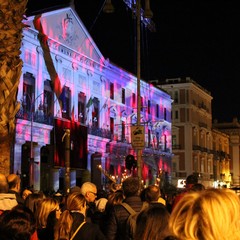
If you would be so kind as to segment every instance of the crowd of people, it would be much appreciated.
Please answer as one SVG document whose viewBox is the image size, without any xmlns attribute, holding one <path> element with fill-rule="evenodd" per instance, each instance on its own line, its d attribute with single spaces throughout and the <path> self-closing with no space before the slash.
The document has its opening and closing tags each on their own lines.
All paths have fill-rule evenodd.
<svg viewBox="0 0 240 240">
<path fill-rule="evenodd" d="M 68 195 L 56 194 L 48 195 L 41 192 L 33 192 L 27 189 L 21 190 L 21 178 L 14 173 L 7 176 L 0 174 L 0 240 L 132 240 L 229 240 L 235 240 L 240 239 L 240 199 L 235 192 L 227 188 L 221 189 L 205 188 L 193 174 L 186 178 L 186 188 L 175 199 L 170 208 L 161 193 L 161 189 L 156 185 L 150 185 L 142 190 L 139 185 L 139 178 L 130 176 L 119 185 L 112 184 L 110 191 L 104 192 L 96 187 L 93 182 L 86 182 L 79 186 L 72 187 Z"/>
</svg>

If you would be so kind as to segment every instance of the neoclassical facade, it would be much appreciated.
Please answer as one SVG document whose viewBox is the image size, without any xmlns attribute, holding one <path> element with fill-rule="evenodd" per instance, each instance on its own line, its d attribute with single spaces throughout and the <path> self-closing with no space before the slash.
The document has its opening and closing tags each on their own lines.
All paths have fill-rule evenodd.
<svg viewBox="0 0 240 240">
<path fill-rule="evenodd" d="M 63 189 L 67 155 L 65 142 L 66 130 L 70 132 L 70 145 L 69 153 L 71 186 L 80 185 L 85 181 L 92 181 L 100 188 L 104 187 L 109 178 L 120 183 L 123 177 L 136 172 L 136 168 L 126 168 L 126 161 L 132 158 L 136 161 L 136 149 L 131 145 L 137 134 L 142 134 L 144 141 L 141 151 L 143 184 L 154 183 L 160 176 L 171 181 L 172 139 L 171 106 L 172 102 L 170 95 L 161 89 L 141 80 L 140 85 L 140 132 L 136 131 L 138 106 L 137 79 L 135 75 L 114 64 L 103 56 L 84 26 L 76 12 L 71 7 L 67 7 L 27 18 L 24 23 L 29 26 L 24 29 L 21 54 L 24 64 L 18 94 L 18 99 L 21 103 L 21 108 L 17 115 L 16 135 L 13 153 L 12 171 L 21 175 L 24 187 L 31 185 L 37 190 L 54 190 Z"/>
<path fill-rule="evenodd" d="M 160 87 L 167 91 L 171 96 L 173 100 L 172 109 L 172 147 L 174 155 L 172 161 L 172 182 L 176 185 L 183 180 L 190 174 L 196 174 L 200 182 L 207 186 L 213 186 L 218 187 L 218 185 L 230 185 L 232 181 L 230 170 L 230 162 L 231 160 L 229 152 L 229 135 L 212 127 L 212 108 L 211 104 L 212 98 L 211 93 L 205 89 L 189 77 L 185 78 L 179 78 L 167 79 L 163 82 L 155 81 L 156 86 Z"/>
</svg>

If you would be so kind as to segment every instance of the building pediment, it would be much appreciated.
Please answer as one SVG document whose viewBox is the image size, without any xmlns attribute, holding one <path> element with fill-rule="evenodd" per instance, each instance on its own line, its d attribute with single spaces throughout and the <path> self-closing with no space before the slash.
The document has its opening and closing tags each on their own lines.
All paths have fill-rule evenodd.
<svg viewBox="0 0 240 240">
<path fill-rule="evenodd" d="M 37 22 L 37 26 L 41 27 L 43 32 L 48 38 L 48 39 L 58 43 L 65 46 L 94 61 L 98 63 L 103 63 L 105 60 L 98 48 L 93 40 L 79 17 L 75 11 L 70 7 L 60 9 L 48 12 L 41 15 L 33 16 L 29 17 L 24 23 L 33 29 L 36 29 L 36 23 L 34 26 L 34 21 L 38 18 Z"/>
</svg>

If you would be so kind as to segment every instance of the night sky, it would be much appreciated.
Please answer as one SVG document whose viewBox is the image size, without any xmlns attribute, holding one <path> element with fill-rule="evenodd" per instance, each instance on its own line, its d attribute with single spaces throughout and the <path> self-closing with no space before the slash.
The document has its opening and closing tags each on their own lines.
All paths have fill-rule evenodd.
<svg viewBox="0 0 240 240">
<path fill-rule="evenodd" d="M 232 121 L 233 117 L 237 117 L 240 121 L 239 101 L 238 96 L 240 92 L 237 86 L 240 78 L 240 11 L 236 1 L 230 0 L 150 0 L 150 4 L 153 15 L 152 21 L 154 22 L 156 31 L 152 32 L 143 27 L 141 32 L 142 36 L 141 49 L 141 78 L 147 81 L 151 79 L 159 79 L 163 80 L 167 78 L 190 77 L 207 90 L 210 91 L 213 98 L 212 107 L 213 119 L 218 119 L 219 122 L 226 121 Z M 104 0 L 75 0 L 75 9 L 101 52 L 105 58 L 109 58 L 111 62 L 131 72 L 136 74 L 136 46 L 135 41 L 136 25 L 131 11 L 122 0 L 111 0 L 115 8 L 115 12 L 111 14 L 103 13 L 102 9 Z M 70 3 L 66 0 L 29 0 L 28 3 L 27 15 L 33 15 L 32 12 L 41 9 L 49 7 L 54 8 L 58 5 Z"/>
</svg>

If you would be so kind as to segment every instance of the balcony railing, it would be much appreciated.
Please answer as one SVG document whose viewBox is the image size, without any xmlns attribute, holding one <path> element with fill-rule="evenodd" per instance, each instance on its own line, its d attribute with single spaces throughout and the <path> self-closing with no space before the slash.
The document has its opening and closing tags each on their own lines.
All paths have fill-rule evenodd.
<svg viewBox="0 0 240 240">
<path fill-rule="evenodd" d="M 53 116 L 50 116 L 46 114 L 42 111 L 38 111 L 40 110 L 33 112 L 33 122 L 41 123 L 44 124 L 49 125 L 53 125 Z M 16 118 L 26 120 L 31 121 L 31 112 L 29 111 L 25 111 L 25 110 L 21 108 L 16 115 Z"/>
<path fill-rule="evenodd" d="M 101 128 L 94 127 L 92 126 L 88 126 L 88 134 L 90 134 L 96 136 L 105 138 L 110 139 L 111 139 L 111 134 L 110 130 Z"/>
</svg>

